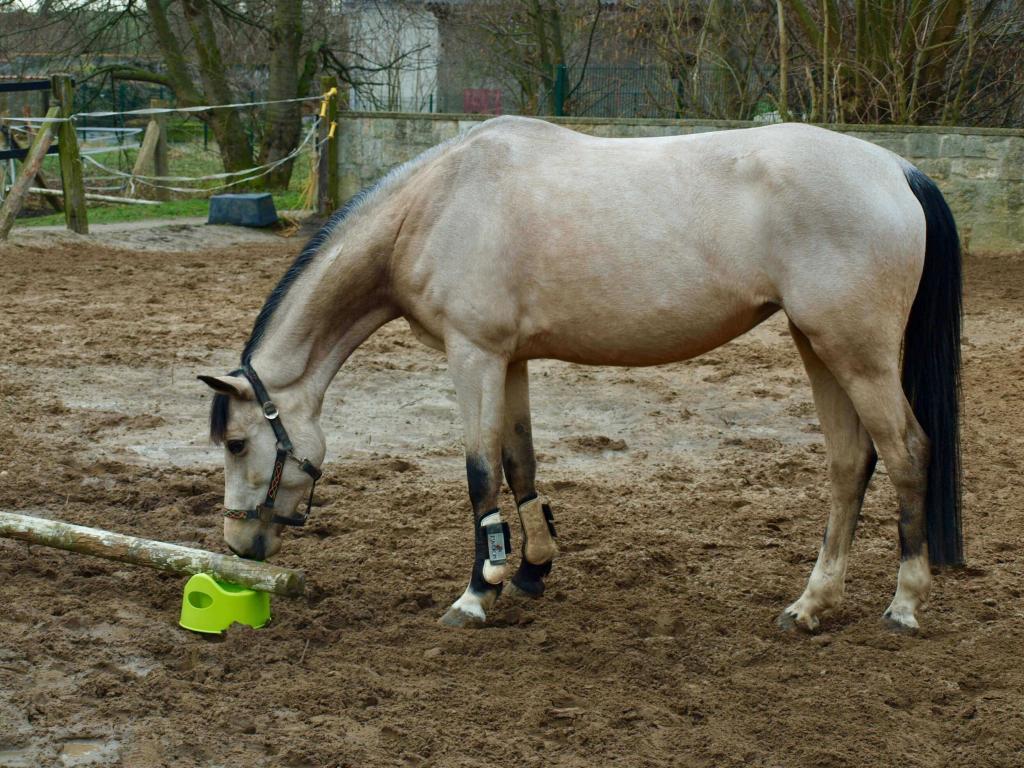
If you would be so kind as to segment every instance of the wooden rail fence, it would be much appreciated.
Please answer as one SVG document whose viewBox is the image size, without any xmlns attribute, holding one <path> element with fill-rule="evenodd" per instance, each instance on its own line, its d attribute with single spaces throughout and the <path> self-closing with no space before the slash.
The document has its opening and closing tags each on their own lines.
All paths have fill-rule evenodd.
<svg viewBox="0 0 1024 768">
<path fill-rule="evenodd" d="M 74 84 L 70 75 L 57 74 L 48 81 L 42 80 L 0 84 L 0 91 L 49 91 L 58 103 L 50 108 L 29 149 L 25 150 L 14 146 L 0 150 L 0 159 L 22 159 L 22 166 L 0 208 L 0 240 L 6 239 L 28 193 L 37 188 L 32 183 L 39 175 L 45 155 L 56 151 L 60 159 L 63 208 L 68 229 L 83 234 L 89 233 L 82 165 L 74 125 L 68 118 L 74 113 Z M 58 142 L 53 146 L 54 134 Z"/>
</svg>

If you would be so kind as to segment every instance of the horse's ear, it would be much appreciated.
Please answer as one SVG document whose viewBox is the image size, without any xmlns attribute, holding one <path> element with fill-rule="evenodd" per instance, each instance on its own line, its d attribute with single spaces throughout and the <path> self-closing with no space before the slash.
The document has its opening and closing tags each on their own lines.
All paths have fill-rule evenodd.
<svg viewBox="0 0 1024 768">
<path fill-rule="evenodd" d="M 228 375 L 222 376 L 212 376 L 200 375 L 196 378 L 205 383 L 215 391 L 242 400 L 255 400 L 255 394 L 249 381 L 245 377 Z"/>
</svg>

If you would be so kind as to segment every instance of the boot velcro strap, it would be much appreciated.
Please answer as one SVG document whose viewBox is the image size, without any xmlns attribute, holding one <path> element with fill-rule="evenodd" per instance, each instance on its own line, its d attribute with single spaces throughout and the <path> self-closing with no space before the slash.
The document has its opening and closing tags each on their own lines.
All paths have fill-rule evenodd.
<svg viewBox="0 0 1024 768">
<path fill-rule="evenodd" d="M 543 502 L 542 508 L 549 532 L 552 538 L 557 538 L 557 534 L 554 523 L 553 513 L 549 503 Z"/>
</svg>

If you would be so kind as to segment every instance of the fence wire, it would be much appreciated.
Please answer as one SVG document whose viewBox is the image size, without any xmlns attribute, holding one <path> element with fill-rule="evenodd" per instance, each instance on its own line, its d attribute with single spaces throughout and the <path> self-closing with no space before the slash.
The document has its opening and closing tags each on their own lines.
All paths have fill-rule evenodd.
<svg viewBox="0 0 1024 768">
<path fill-rule="evenodd" d="M 16 145 L 28 145 L 37 130 L 46 122 L 75 122 L 86 192 L 122 195 L 131 200 L 143 188 L 182 196 L 205 195 L 258 181 L 287 163 L 294 162 L 290 185 L 306 202 L 310 202 L 316 174 L 315 162 L 328 138 L 316 139 L 322 128 L 323 108 L 303 118 L 304 131 L 296 147 L 284 156 L 272 161 L 233 171 L 224 171 L 220 148 L 201 116 L 215 110 L 235 109 L 249 117 L 242 121 L 250 147 L 259 145 L 254 110 L 271 104 L 317 102 L 324 106 L 332 93 L 284 100 L 248 101 L 229 104 L 180 107 L 144 107 L 121 111 L 109 110 L 79 111 L 69 117 L 48 120 L 44 118 L 0 116 L 0 125 L 7 134 L 20 137 Z M 165 131 L 168 167 L 175 172 L 161 175 L 143 172 L 137 167 L 145 133 L 145 119 L 166 115 Z M 44 161 L 43 172 L 59 176 L 59 159 L 54 155 Z M 309 155 L 310 163 L 296 162 L 304 153 Z M 9 169 L 7 185 L 13 182 L 13 169 Z"/>
</svg>

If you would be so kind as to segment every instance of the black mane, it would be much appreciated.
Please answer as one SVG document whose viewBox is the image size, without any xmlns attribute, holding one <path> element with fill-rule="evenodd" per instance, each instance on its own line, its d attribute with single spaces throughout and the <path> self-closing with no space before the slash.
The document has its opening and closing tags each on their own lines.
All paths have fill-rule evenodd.
<svg viewBox="0 0 1024 768">
<path fill-rule="evenodd" d="M 291 286 L 310 264 L 323 245 L 339 225 L 358 205 L 373 188 L 369 187 L 359 192 L 345 203 L 341 208 L 334 212 L 321 228 L 307 243 L 267 298 L 257 317 L 252 331 L 242 353 L 241 360 L 243 365 L 247 364 L 258 346 L 273 315 Z"/>
<path fill-rule="evenodd" d="M 310 264 L 328 239 L 340 224 L 378 186 L 374 184 L 364 189 L 351 198 L 327 220 L 321 228 L 307 243 L 267 298 L 256 319 L 253 329 L 241 355 L 242 366 L 247 365 L 262 340 L 269 322 L 291 286 Z M 230 396 L 219 392 L 214 394 L 210 414 L 210 439 L 217 444 L 223 442 L 228 421 L 230 401 Z M 228 375 L 239 376 L 243 375 L 242 369 L 237 369 Z"/>
</svg>

